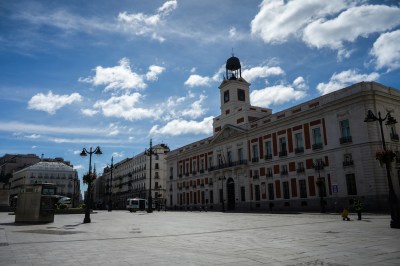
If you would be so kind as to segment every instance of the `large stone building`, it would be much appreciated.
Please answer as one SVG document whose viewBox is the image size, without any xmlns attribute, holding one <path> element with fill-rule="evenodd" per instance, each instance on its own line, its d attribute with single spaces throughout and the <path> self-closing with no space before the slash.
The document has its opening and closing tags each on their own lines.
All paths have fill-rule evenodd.
<svg viewBox="0 0 400 266">
<path fill-rule="evenodd" d="M 9 182 L 12 177 L 13 172 L 16 171 L 20 170 L 26 167 L 34 164 L 40 161 L 41 159 L 37 155 L 33 154 L 6 154 L 2 157 L 0 157 L 0 188 L 6 188 L 8 189 Z"/>
<path fill-rule="evenodd" d="M 75 208 L 79 203 L 80 197 L 80 184 L 77 171 L 67 162 L 65 162 L 59 158 L 58 161 L 41 161 L 35 164 L 14 172 L 10 182 L 10 193 L 11 197 L 18 195 L 19 190 L 25 185 L 29 185 L 37 183 L 54 183 L 57 187 L 57 195 L 70 197 Z"/>
<path fill-rule="evenodd" d="M 217 210 L 225 209 L 232 210 L 323 210 L 334 211 L 349 206 L 354 198 L 360 198 L 367 210 L 388 210 L 388 181 L 385 169 L 375 158 L 376 152 L 382 150 L 382 145 L 379 122 L 367 123 L 363 122 L 369 109 L 378 116 L 378 111 L 384 116 L 388 113 L 395 118 L 400 119 L 400 91 L 374 82 L 362 82 L 275 113 L 270 109 L 250 105 L 249 83 L 241 77 L 241 68 L 239 59 L 233 56 L 227 60 L 226 68 L 227 74 L 219 87 L 221 114 L 214 119 L 212 136 L 173 150 L 168 154 L 167 163 L 169 179 L 167 183 L 167 205 L 171 208 L 180 209 L 205 207 Z M 399 155 L 400 147 L 396 124 L 388 125 L 383 124 L 383 131 L 387 147 Z M 395 191 L 399 196 L 399 170 L 393 162 L 391 172 Z"/>
<path fill-rule="evenodd" d="M 150 158 L 150 151 L 143 152 L 135 156 L 128 158 L 104 168 L 103 173 L 94 186 L 105 187 L 105 193 L 96 193 L 94 200 L 97 204 L 101 203 L 103 207 L 109 204 L 110 196 L 114 208 L 122 209 L 126 209 L 126 200 L 129 198 L 141 198 L 148 199 L 149 195 L 150 176 L 151 178 L 151 193 L 155 207 L 162 207 L 165 201 L 167 173 L 166 166 L 166 157 L 169 151 L 168 146 L 164 144 L 152 145 L 152 154 Z"/>
</svg>

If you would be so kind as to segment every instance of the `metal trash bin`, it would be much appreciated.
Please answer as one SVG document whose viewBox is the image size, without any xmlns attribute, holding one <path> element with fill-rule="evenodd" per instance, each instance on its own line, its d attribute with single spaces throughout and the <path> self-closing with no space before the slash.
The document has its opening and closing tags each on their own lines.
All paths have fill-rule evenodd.
<svg viewBox="0 0 400 266">
<path fill-rule="evenodd" d="M 17 205 L 15 212 L 15 222 L 32 223 L 49 223 L 54 222 L 55 205 L 57 200 L 56 193 L 56 184 L 45 183 L 47 184 L 39 184 L 27 185 L 23 186 L 18 195 Z"/>
</svg>

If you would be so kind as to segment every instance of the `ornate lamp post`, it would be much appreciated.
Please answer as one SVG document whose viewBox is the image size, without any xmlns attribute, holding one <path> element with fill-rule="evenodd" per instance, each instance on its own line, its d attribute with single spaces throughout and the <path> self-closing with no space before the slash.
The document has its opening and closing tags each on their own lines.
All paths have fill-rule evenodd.
<svg viewBox="0 0 400 266">
<path fill-rule="evenodd" d="M 110 171 L 110 177 L 109 194 L 108 211 L 109 212 L 113 211 L 112 210 L 112 186 L 113 170 L 114 167 L 113 162 L 113 158 L 112 156 L 110 169 L 111 173 Z"/>
<path fill-rule="evenodd" d="M 224 189 L 224 180 L 226 180 L 226 177 L 224 176 L 221 177 L 219 177 L 218 180 L 220 180 L 222 184 L 222 212 L 225 212 L 224 196 L 223 194 L 224 194 L 223 190 L 224 191 L 223 187 Z"/>
<path fill-rule="evenodd" d="M 398 200 L 395 192 L 393 186 L 391 175 L 391 162 L 393 158 L 384 158 L 383 162 L 385 163 L 387 177 L 389 189 L 389 204 L 391 216 L 390 228 L 400 228 L 400 212 Z M 368 110 L 366 118 L 365 117 L 364 122 L 373 122 L 378 121 L 380 128 L 381 138 L 384 154 L 386 154 L 390 151 L 387 150 L 384 136 L 382 122 L 386 121 L 385 125 L 392 125 L 397 123 L 396 119 L 391 116 L 389 111 L 383 119 L 380 112 L 378 112 L 378 116 L 374 115 L 372 111 Z"/>
<path fill-rule="evenodd" d="M 155 153 L 153 152 L 152 143 L 152 139 L 150 139 L 150 145 L 149 149 L 146 149 L 143 155 L 150 156 L 150 160 L 149 173 L 149 187 L 148 204 L 148 208 L 147 212 L 150 213 L 152 213 L 153 209 L 152 208 L 152 182 L 151 184 L 152 176 L 152 155 L 157 153 Z"/>
<path fill-rule="evenodd" d="M 101 150 L 99 146 L 97 146 L 92 152 L 92 146 L 88 152 L 85 147 L 80 154 L 80 156 L 84 157 L 88 155 L 89 153 L 89 172 L 85 181 L 85 175 L 84 177 L 84 181 L 88 186 L 87 190 L 87 194 L 85 198 L 86 204 L 85 213 L 85 217 L 83 223 L 90 223 L 91 221 L 90 216 L 90 212 L 91 192 L 91 185 L 93 181 L 91 162 L 92 154 L 100 155 L 102 154 Z"/>
<path fill-rule="evenodd" d="M 321 213 L 325 213 L 326 212 L 325 207 L 324 195 L 325 187 L 325 178 L 320 176 L 320 171 L 323 170 L 325 165 L 323 161 L 321 160 L 316 160 L 313 164 L 314 169 L 317 171 L 318 171 L 318 178 L 316 184 L 317 184 L 320 198 L 320 201 Z"/>
</svg>

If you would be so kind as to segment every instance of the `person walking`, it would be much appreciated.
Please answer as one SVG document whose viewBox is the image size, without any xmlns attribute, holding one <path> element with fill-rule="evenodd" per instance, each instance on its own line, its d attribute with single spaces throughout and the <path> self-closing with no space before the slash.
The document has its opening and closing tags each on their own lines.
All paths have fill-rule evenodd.
<svg viewBox="0 0 400 266">
<path fill-rule="evenodd" d="M 362 215 L 363 207 L 361 201 L 357 199 L 354 199 L 354 208 L 357 213 L 358 217 L 358 220 L 361 220 L 362 219 Z"/>
</svg>

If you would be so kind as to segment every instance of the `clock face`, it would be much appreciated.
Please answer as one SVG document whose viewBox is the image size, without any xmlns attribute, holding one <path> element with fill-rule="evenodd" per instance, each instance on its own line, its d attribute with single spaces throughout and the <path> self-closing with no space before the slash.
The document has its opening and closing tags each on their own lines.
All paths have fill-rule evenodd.
<svg viewBox="0 0 400 266">
<path fill-rule="evenodd" d="M 229 91 L 225 91 L 224 94 L 224 101 L 225 103 L 229 101 Z"/>
</svg>

